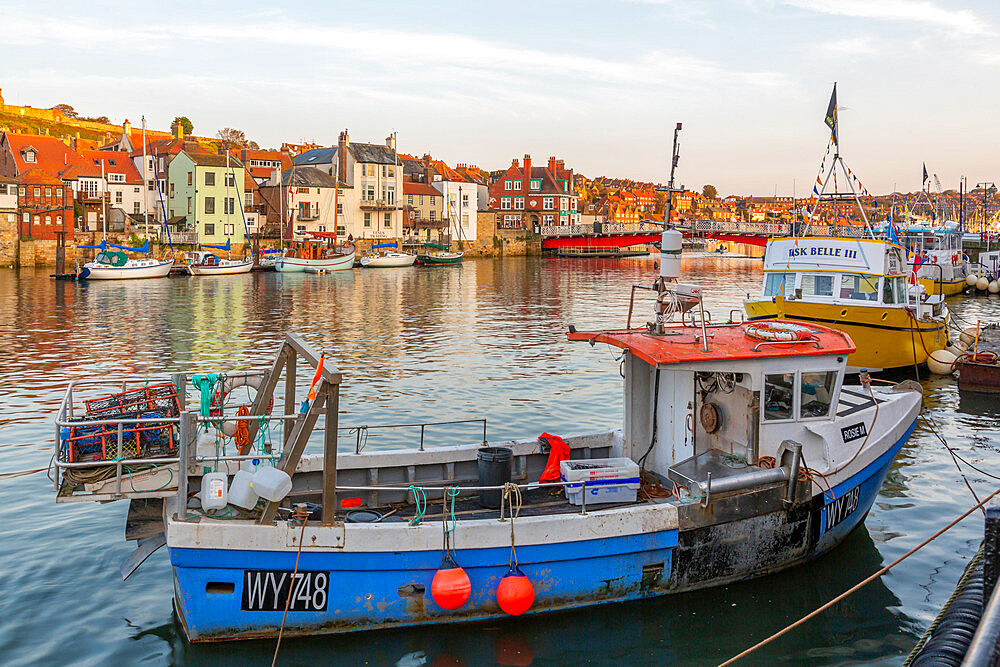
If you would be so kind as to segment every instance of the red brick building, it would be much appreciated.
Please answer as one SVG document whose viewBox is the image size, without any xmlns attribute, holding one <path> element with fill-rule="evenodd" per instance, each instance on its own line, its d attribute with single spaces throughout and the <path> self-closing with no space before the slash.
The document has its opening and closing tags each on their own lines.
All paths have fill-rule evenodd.
<svg viewBox="0 0 1000 667">
<path fill-rule="evenodd" d="M 73 239 L 73 194 L 71 188 L 56 177 L 38 168 L 29 170 L 16 177 L 18 192 L 17 198 L 19 230 L 20 237 L 36 240 L 57 240 L 57 232 L 66 232 L 66 240 Z"/>
<path fill-rule="evenodd" d="M 497 215 L 497 228 L 516 229 L 520 228 L 531 229 L 538 226 L 579 224 L 580 220 L 577 194 L 572 186 L 573 172 L 565 168 L 564 161 L 551 156 L 546 167 L 534 167 L 529 154 L 525 154 L 523 166 L 516 158 L 489 188 L 489 209 Z"/>
</svg>

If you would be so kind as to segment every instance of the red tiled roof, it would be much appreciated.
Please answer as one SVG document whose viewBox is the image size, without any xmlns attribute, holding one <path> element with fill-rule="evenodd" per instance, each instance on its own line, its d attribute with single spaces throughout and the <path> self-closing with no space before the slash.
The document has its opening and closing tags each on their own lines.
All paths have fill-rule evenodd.
<svg viewBox="0 0 1000 667">
<path fill-rule="evenodd" d="M 21 173 L 31 170 L 39 169 L 52 176 L 57 177 L 70 166 L 80 163 L 79 155 L 71 148 L 55 137 L 12 133 L 7 132 L 6 137 L 12 152 L 17 172 Z M 32 163 L 25 162 L 24 153 L 29 148 L 33 148 L 36 153 L 36 161 Z"/>
<path fill-rule="evenodd" d="M 440 196 L 443 194 L 434 188 L 424 183 L 405 181 L 403 183 L 403 190 L 405 195 L 423 195 Z"/>
<path fill-rule="evenodd" d="M 33 168 L 23 173 L 16 179 L 18 183 L 36 185 L 64 185 L 64 183 L 57 177 L 50 174 L 43 169 Z"/>
</svg>

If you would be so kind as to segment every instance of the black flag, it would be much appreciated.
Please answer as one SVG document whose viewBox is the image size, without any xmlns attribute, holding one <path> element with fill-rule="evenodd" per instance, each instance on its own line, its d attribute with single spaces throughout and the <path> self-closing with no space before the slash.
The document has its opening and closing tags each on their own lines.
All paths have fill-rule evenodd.
<svg viewBox="0 0 1000 667">
<path fill-rule="evenodd" d="M 839 145 L 838 132 L 837 103 L 837 95 L 836 84 L 835 82 L 824 121 L 827 126 L 832 130 L 832 138 L 835 144 Z"/>
<path fill-rule="evenodd" d="M 926 165 L 927 164 L 923 163 L 923 170 L 922 185 L 927 183 L 928 178 L 928 173 L 926 169 Z"/>
</svg>

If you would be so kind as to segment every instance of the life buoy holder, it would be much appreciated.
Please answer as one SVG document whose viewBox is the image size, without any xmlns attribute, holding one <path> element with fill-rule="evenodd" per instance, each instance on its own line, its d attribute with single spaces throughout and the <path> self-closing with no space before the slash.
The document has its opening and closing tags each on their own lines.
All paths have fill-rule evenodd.
<svg viewBox="0 0 1000 667">
<path fill-rule="evenodd" d="M 217 417 L 223 416 L 223 411 L 228 395 L 234 390 L 241 387 L 250 387 L 259 392 L 265 378 L 260 375 L 228 375 L 223 382 L 218 384 L 212 399 L 210 415 Z M 247 420 L 230 420 L 222 422 L 222 430 L 227 436 L 232 437 L 236 434 L 239 427 L 239 421 Z M 265 414 L 270 415 L 273 409 L 274 399 L 272 395 L 265 409 Z"/>
<path fill-rule="evenodd" d="M 765 322 L 752 322 L 744 326 L 744 332 L 747 337 L 758 340 L 773 342 L 794 342 L 807 340 L 812 337 L 813 333 L 810 329 L 802 325 L 784 322 Z"/>
</svg>

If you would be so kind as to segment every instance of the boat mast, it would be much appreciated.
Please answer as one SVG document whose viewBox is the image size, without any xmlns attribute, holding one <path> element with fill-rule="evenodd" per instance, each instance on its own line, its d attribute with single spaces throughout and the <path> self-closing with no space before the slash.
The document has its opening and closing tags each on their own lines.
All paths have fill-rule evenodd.
<svg viewBox="0 0 1000 667">
<path fill-rule="evenodd" d="M 144 236 L 148 239 L 149 230 L 148 223 L 148 185 L 147 166 L 148 160 L 147 155 L 145 118 L 143 114 L 142 119 L 142 131 L 143 153 L 142 171 L 143 179 L 142 194 L 144 226 Z"/>
<path fill-rule="evenodd" d="M 101 159 L 101 168 L 102 190 L 101 196 L 102 202 L 102 238 L 106 240 L 107 224 L 107 207 L 106 203 L 108 192 L 104 161 L 103 156 Z"/>
<path fill-rule="evenodd" d="M 333 232 L 334 236 L 334 247 L 336 247 L 337 233 L 339 218 L 339 156 L 335 165 L 335 187 L 334 210 L 334 228 Z"/>
</svg>

